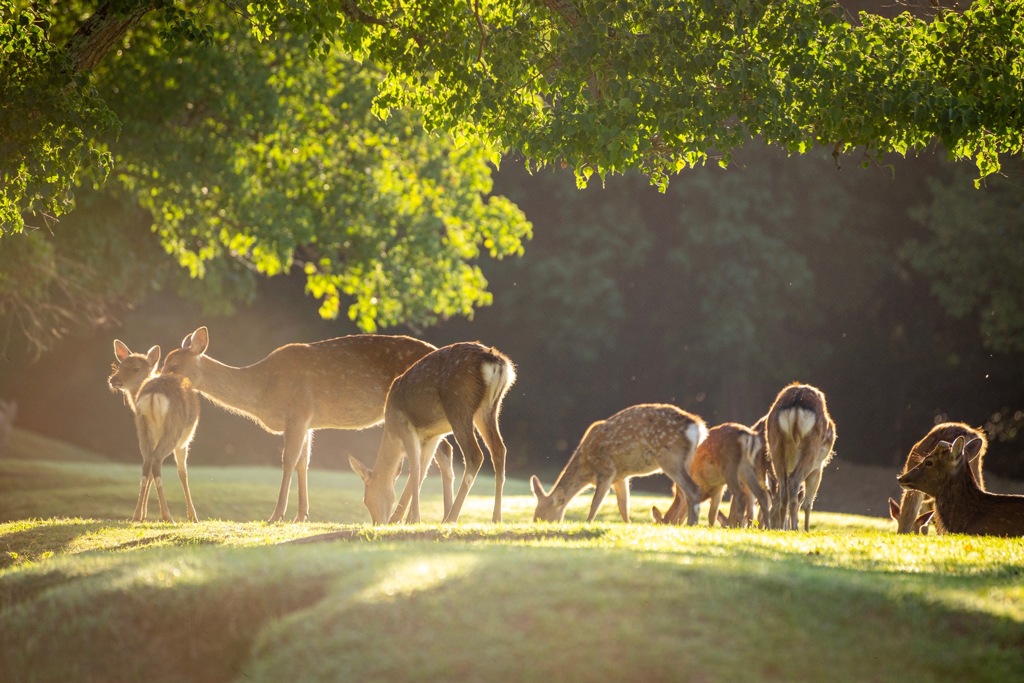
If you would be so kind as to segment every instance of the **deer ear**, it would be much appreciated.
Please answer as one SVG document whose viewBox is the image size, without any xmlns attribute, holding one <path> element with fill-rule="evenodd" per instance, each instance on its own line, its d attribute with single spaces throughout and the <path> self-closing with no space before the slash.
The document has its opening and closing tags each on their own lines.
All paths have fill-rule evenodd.
<svg viewBox="0 0 1024 683">
<path fill-rule="evenodd" d="M 534 493 L 538 500 L 543 500 L 547 498 L 547 495 L 544 491 L 543 487 L 539 479 L 536 475 L 532 475 L 530 481 L 532 489 Z"/>
<path fill-rule="evenodd" d="M 890 497 L 888 500 L 889 506 L 890 517 L 894 520 L 898 521 L 900 516 L 901 508 L 900 504 Z"/>
<path fill-rule="evenodd" d="M 918 516 L 914 522 L 913 529 L 920 534 L 922 528 L 930 522 L 934 514 L 934 510 L 930 510 Z"/>
<path fill-rule="evenodd" d="M 965 445 L 965 451 L 968 461 L 973 461 L 981 455 L 984 450 L 984 441 L 979 438 L 975 438 Z"/>
<path fill-rule="evenodd" d="M 207 328 L 204 326 L 199 328 L 189 335 L 184 338 L 181 345 L 182 349 L 187 351 L 194 356 L 202 355 L 208 347 L 209 340 Z"/>
<path fill-rule="evenodd" d="M 358 474 L 365 484 L 368 484 L 373 471 L 368 468 L 360 461 L 350 454 L 348 458 L 350 465 L 353 471 Z"/>
<path fill-rule="evenodd" d="M 652 518 L 656 524 L 665 524 L 666 522 L 663 514 L 657 506 L 652 506 L 651 512 Z"/>
<path fill-rule="evenodd" d="M 966 441 L 962 434 L 955 439 L 951 447 L 950 459 L 955 462 L 960 460 L 964 453 Z"/>
<path fill-rule="evenodd" d="M 154 345 L 148 350 L 147 355 L 147 361 L 151 366 L 155 366 L 159 362 L 161 355 L 161 350 L 159 345 Z"/>
<path fill-rule="evenodd" d="M 114 339 L 113 344 L 115 357 L 118 362 L 123 362 L 131 353 L 130 349 L 124 343 L 117 339 Z"/>
</svg>

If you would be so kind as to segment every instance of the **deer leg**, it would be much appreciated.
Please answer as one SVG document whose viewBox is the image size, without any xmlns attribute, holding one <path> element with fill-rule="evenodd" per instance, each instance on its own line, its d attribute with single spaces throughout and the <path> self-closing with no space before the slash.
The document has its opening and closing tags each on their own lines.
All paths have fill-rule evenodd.
<svg viewBox="0 0 1024 683">
<path fill-rule="evenodd" d="M 600 473 L 595 483 L 595 492 L 588 517 L 586 522 L 591 522 L 595 519 L 599 509 L 612 483 L 612 474 L 608 473 Z"/>
<path fill-rule="evenodd" d="M 278 522 L 283 519 L 287 506 L 292 473 L 295 469 L 303 449 L 307 435 L 307 430 L 296 424 L 289 423 L 284 429 L 282 456 L 282 478 L 277 505 L 272 515 L 267 521 L 271 523 Z"/>
<path fill-rule="evenodd" d="M 188 453 L 187 446 L 176 448 L 174 452 L 178 475 L 182 485 L 186 501 L 187 515 L 190 522 L 197 522 L 197 516 L 190 493 L 188 482 L 187 465 L 187 457 Z"/>
<path fill-rule="evenodd" d="M 158 458 L 153 462 L 152 471 L 153 480 L 156 487 L 161 513 L 162 520 L 166 522 L 174 522 L 166 501 L 161 472 L 162 460 Z"/>
<path fill-rule="evenodd" d="M 441 439 L 434 450 L 433 456 L 441 475 L 444 506 L 444 515 L 447 516 L 451 509 L 454 495 L 453 486 L 454 477 L 453 460 L 453 449 L 450 443 L 445 439 Z"/>
<path fill-rule="evenodd" d="M 305 431 L 305 438 L 300 449 L 299 457 L 296 465 L 298 496 L 298 506 L 294 522 L 304 522 L 308 520 L 309 513 L 308 490 L 308 472 L 313 434 L 312 430 Z"/>
<path fill-rule="evenodd" d="M 817 468 L 810 473 L 805 482 L 805 495 L 801 505 L 805 513 L 804 530 L 809 532 L 809 519 L 815 498 L 821 482 L 822 472 L 822 468 Z"/>
<path fill-rule="evenodd" d="M 424 476 L 423 451 L 423 446 L 414 430 L 410 430 L 403 434 L 402 440 L 406 452 L 409 465 L 409 472 L 406 486 L 410 491 L 410 501 L 406 519 L 406 523 L 417 523 L 421 521 L 419 503 L 420 485 Z"/>
<path fill-rule="evenodd" d="M 677 466 L 663 467 L 663 471 L 673 481 L 677 488 L 677 493 L 681 493 L 685 500 L 685 507 L 687 515 L 687 525 L 695 525 L 699 520 L 699 508 L 702 497 L 701 489 L 690 476 L 685 467 L 681 463 Z M 681 511 L 677 519 L 672 523 L 680 523 L 682 519 Z"/>
<path fill-rule="evenodd" d="M 497 411 L 491 410 L 482 416 L 478 415 L 475 421 L 475 425 L 488 449 L 495 472 L 495 485 L 494 506 L 492 516 L 492 523 L 500 523 L 502 519 L 502 497 L 505 480 L 505 467 L 507 451 L 499 430 Z"/>
<path fill-rule="evenodd" d="M 721 485 L 712 489 L 710 497 L 710 503 L 708 517 L 708 521 L 709 527 L 714 527 L 718 517 L 718 511 L 724 494 L 725 486 Z"/>
<path fill-rule="evenodd" d="M 456 428 L 453 422 L 455 438 L 463 454 L 465 462 L 465 469 L 463 479 L 458 492 L 455 497 L 451 510 L 445 518 L 444 523 L 453 523 L 457 521 L 466 498 L 482 465 L 483 455 L 476 437 L 472 420 L 467 420 Z"/>
<path fill-rule="evenodd" d="M 630 499 L 629 482 L 628 478 L 624 478 L 613 482 L 612 486 L 615 492 L 620 515 L 625 523 L 630 523 L 629 506 Z"/>
<path fill-rule="evenodd" d="M 672 524 L 679 524 L 686 509 L 685 500 L 684 495 L 678 485 L 673 484 L 673 498 L 669 507 L 666 511 L 663 518 L 665 523 Z"/>
<path fill-rule="evenodd" d="M 421 464 L 419 477 L 414 479 L 411 470 L 408 478 L 405 489 L 402 496 L 403 501 L 411 500 L 414 491 L 421 492 L 422 485 L 426 478 L 430 462 L 436 452 L 439 437 L 430 439 L 423 445 L 419 446 L 419 456 Z M 402 514 L 402 501 L 400 501 L 399 506 L 392 515 L 393 520 L 396 516 L 400 521 Z M 411 517 L 411 506 L 406 521 L 412 523 L 420 519 L 414 520 Z"/>
<path fill-rule="evenodd" d="M 147 510 L 146 509 L 148 501 L 149 489 L 151 478 L 144 464 L 141 480 L 137 505 L 132 518 L 132 522 L 140 522 L 145 520 Z"/>
</svg>

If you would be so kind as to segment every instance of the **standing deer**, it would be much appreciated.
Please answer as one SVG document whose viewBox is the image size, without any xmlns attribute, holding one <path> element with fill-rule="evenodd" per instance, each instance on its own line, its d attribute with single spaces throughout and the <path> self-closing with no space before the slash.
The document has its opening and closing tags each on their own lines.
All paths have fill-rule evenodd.
<svg viewBox="0 0 1024 683">
<path fill-rule="evenodd" d="M 766 448 L 763 439 L 755 430 L 736 423 L 725 423 L 710 429 L 705 440 L 698 446 L 689 468 L 689 473 L 698 486 L 700 502 L 711 499 L 708 520 L 709 526 L 714 526 L 716 519 L 725 526 L 746 526 L 752 518 L 754 499 L 765 512 L 771 507 L 763 463 Z M 656 523 L 677 524 L 681 521 L 683 506 L 683 493 L 674 485 L 674 497 L 671 505 L 664 515 L 657 507 L 652 507 L 652 515 Z M 733 496 L 729 518 L 722 517 L 718 511 L 726 485 Z"/>
<path fill-rule="evenodd" d="M 385 400 L 392 382 L 414 363 L 435 349 L 432 345 L 406 336 L 354 335 L 312 343 L 295 343 L 280 347 L 258 362 L 244 367 L 229 366 L 206 355 L 209 339 L 207 327 L 201 327 L 185 337 L 180 348 L 168 353 L 162 372 L 188 378 L 194 390 L 227 410 L 250 418 L 268 432 L 283 435 L 282 478 L 277 505 L 268 521 L 275 522 L 283 518 L 287 505 L 292 472 L 297 471 L 299 500 L 295 522 L 308 520 L 307 478 L 313 430 L 321 429 L 363 429 L 380 423 L 383 418 Z M 448 501 L 451 496 L 451 462 L 445 464 L 438 458 Z"/>
<path fill-rule="evenodd" d="M 444 518 L 445 523 L 457 522 L 466 497 L 482 465 L 483 455 L 476 437 L 477 430 L 486 444 L 495 470 L 495 491 L 492 521 L 501 522 L 502 493 L 505 479 L 506 448 L 499 430 L 499 416 L 504 397 L 516 378 L 513 362 L 500 352 L 477 343 L 457 343 L 434 350 L 415 363 L 392 384 L 385 407 L 384 432 L 373 469 L 369 469 L 354 457 L 348 456 L 352 468 L 363 480 L 365 485 L 364 500 L 374 524 L 400 520 L 401 507 L 391 516 L 395 500 L 394 482 L 398 474 L 404 453 L 408 456 L 410 472 L 407 487 L 411 494 L 406 522 L 420 522 L 419 490 L 430 456 L 439 440 L 452 432 L 465 460 L 465 472 L 459 491 Z"/>
<path fill-rule="evenodd" d="M 189 520 L 198 521 L 188 485 L 187 464 L 188 446 L 194 434 L 199 412 L 198 400 L 189 386 L 179 378 L 162 381 L 154 373 L 161 351 L 159 346 L 153 345 L 146 354 L 134 353 L 123 342 L 115 339 L 113 343 L 115 357 L 108 383 L 112 391 L 119 391 L 135 417 L 137 435 L 143 460 L 143 471 L 138 502 L 132 521 L 145 520 L 148 497 L 151 485 L 156 482 L 163 521 L 173 521 L 166 504 L 160 472 L 162 461 L 174 451 L 178 474 L 183 487 Z"/>
<path fill-rule="evenodd" d="M 951 443 L 959 436 L 963 436 L 967 442 L 966 449 L 971 467 L 978 485 L 984 490 L 982 470 L 983 459 L 987 448 L 987 440 L 983 432 L 963 423 L 947 422 L 936 425 L 920 440 L 911 449 L 907 457 L 903 473 L 907 472 L 924 460 L 940 441 Z M 929 521 L 934 520 L 938 532 L 942 534 L 943 528 L 940 516 L 933 517 L 934 511 L 933 501 L 917 490 L 905 489 L 899 503 L 889 498 L 890 516 L 897 521 L 897 533 L 915 533 L 924 532 Z"/>
<path fill-rule="evenodd" d="M 927 494 L 933 498 L 936 511 L 948 533 L 1005 536 L 1024 536 L 1024 496 L 988 493 L 980 487 L 968 462 L 970 450 L 964 436 L 960 435 L 951 443 L 940 440 L 931 452 L 912 468 L 897 478 L 901 487 Z"/>
<path fill-rule="evenodd" d="M 694 525 L 698 519 L 700 490 L 688 471 L 698 445 L 707 437 L 708 431 L 702 419 L 672 405 L 660 404 L 640 404 L 622 410 L 607 419 L 592 423 L 548 494 L 535 474 L 530 479 L 537 502 L 534 521 L 563 521 L 568 504 L 583 489 L 594 485 L 595 491 L 587 521 L 593 521 L 609 489 L 614 488 L 620 514 L 624 522 L 629 523 L 629 481 L 631 477 L 664 472 L 683 493 L 687 504 L 687 522 Z"/>
<path fill-rule="evenodd" d="M 133 517 L 136 522 L 145 520 L 147 504 L 151 485 L 155 483 L 163 521 L 174 522 L 165 499 L 161 472 L 162 462 L 172 451 L 175 456 L 179 478 L 183 487 L 189 521 L 197 522 L 197 516 L 189 490 L 186 464 L 189 445 L 194 435 L 199 416 L 199 400 L 188 379 L 173 375 L 159 375 L 146 380 L 137 394 L 135 421 L 143 463 L 138 502 Z"/>
<path fill-rule="evenodd" d="M 781 390 L 769 411 L 766 426 L 769 453 L 778 483 L 778 490 L 771 509 L 770 526 L 776 529 L 799 529 L 798 510 L 801 506 L 805 513 L 805 530 L 809 530 L 809 519 L 824 467 L 832 457 L 832 450 L 836 437 L 835 425 L 828 413 L 824 394 L 815 387 L 795 383 Z M 805 487 L 802 502 L 800 496 L 801 484 Z"/>
</svg>

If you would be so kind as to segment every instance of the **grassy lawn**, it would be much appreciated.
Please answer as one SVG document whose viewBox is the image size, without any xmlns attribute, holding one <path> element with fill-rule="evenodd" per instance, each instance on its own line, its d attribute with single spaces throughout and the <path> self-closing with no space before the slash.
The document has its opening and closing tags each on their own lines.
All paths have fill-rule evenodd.
<svg viewBox="0 0 1024 683">
<path fill-rule="evenodd" d="M 664 527 L 648 524 L 651 504 L 668 505 L 667 496 L 633 495 L 634 525 L 621 524 L 611 496 L 595 524 L 536 525 L 532 520 L 533 499 L 524 480 L 506 485 L 505 524 L 489 524 L 493 479 L 484 472 L 457 526 L 371 527 L 361 502 L 362 484 L 352 473 L 314 470 L 309 480 L 313 523 L 265 525 L 277 496 L 279 473 L 271 468 L 192 467 L 190 481 L 201 523 L 129 523 L 138 485 L 138 466 L 113 464 L 19 432 L 0 464 L 0 680 L 9 681 L 662 681 L 1024 681 L 1024 541 L 961 537 L 897 537 L 888 520 L 816 512 L 810 534 Z M 171 468 L 165 481 L 172 513 L 184 517 L 183 495 Z M 439 486 L 435 477 L 427 485 L 424 519 L 440 519 Z M 570 508 L 567 519 L 582 520 L 590 501 L 586 493 Z"/>
</svg>

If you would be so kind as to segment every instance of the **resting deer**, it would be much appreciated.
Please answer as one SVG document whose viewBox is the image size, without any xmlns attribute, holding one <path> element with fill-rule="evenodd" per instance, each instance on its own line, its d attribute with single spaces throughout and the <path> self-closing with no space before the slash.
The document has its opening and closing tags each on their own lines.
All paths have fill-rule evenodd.
<svg viewBox="0 0 1024 683">
<path fill-rule="evenodd" d="M 951 443 L 940 440 L 930 453 L 908 471 L 897 477 L 902 488 L 918 491 L 932 497 L 937 512 L 947 532 L 980 535 L 1011 536 L 1024 536 L 1024 496 L 988 493 L 980 487 L 968 462 L 970 449 L 964 436 L 960 435 Z"/>
<path fill-rule="evenodd" d="M 625 409 L 606 419 L 592 423 L 548 494 L 535 474 L 531 478 L 531 485 L 537 501 L 534 521 L 563 521 L 568 504 L 583 489 L 594 485 L 595 491 L 587 521 L 593 521 L 609 489 L 614 488 L 621 517 L 625 523 L 629 523 L 629 481 L 631 477 L 663 472 L 681 489 L 687 503 L 688 524 L 696 524 L 699 512 L 699 488 L 688 471 L 698 445 L 707 437 L 708 431 L 702 419 L 672 405 L 660 404 L 639 404 Z"/>
<path fill-rule="evenodd" d="M 0 456 L 5 452 L 7 440 L 13 428 L 18 410 L 18 403 L 14 400 L 5 400 L 0 400 Z"/>
<path fill-rule="evenodd" d="M 751 428 L 735 423 L 725 423 L 710 429 L 705 440 L 698 446 L 689 468 L 689 473 L 698 486 L 700 502 L 711 499 L 708 518 L 709 526 L 714 526 L 716 520 L 724 526 L 746 526 L 752 518 L 754 499 L 765 512 L 771 508 L 763 462 L 766 448 L 761 436 Z M 682 520 L 683 496 L 678 487 L 674 486 L 674 497 L 671 505 L 664 515 L 657 507 L 652 507 L 652 515 L 656 523 L 677 524 Z M 726 485 L 733 496 L 728 520 L 718 512 Z"/>
<path fill-rule="evenodd" d="M 146 509 L 151 485 L 155 484 L 163 521 L 174 522 L 165 499 L 161 472 L 162 462 L 170 453 L 174 453 L 179 477 L 184 491 L 188 517 L 191 522 L 197 521 L 197 516 L 189 490 L 187 468 L 188 447 L 194 435 L 199 416 L 199 400 L 188 379 L 173 375 L 160 375 L 146 380 L 137 394 L 135 420 L 143 464 L 138 501 L 132 521 L 143 521 L 146 517 Z"/>
<path fill-rule="evenodd" d="M 297 471 L 299 500 L 295 521 L 306 521 L 309 514 L 307 477 L 313 431 L 319 429 L 363 429 L 380 423 L 383 419 L 385 399 L 392 382 L 415 362 L 435 349 L 432 345 L 406 336 L 354 335 L 312 343 L 299 343 L 282 346 L 252 365 L 241 367 L 226 365 L 206 355 L 209 339 L 207 327 L 201 327 L 185 337 L 180 348 L 168 354 L 162 372 L 189 378 L 194 390 L 221 407 L 252 419 L 265 430 L 283 436 L 281 485 L 277 505 L 268 521 L 275 522 L 283 518 L 287 505 L 292 472 Z M 444 464 L 439 457 L 438 463 L 445 481 L 446 499 L 450 499 L 451 481 L 451 463 Z"/>
<path fill-rule="evenodd" d="M 395 501 L 394 482 L 399 472 L 404 454 L 408 456 L 410 473 L 407 488 L 411 494 L 406 522 L 420 522 L 419 491 L 430 456 L 439 440 L 453 432 L 465 460 L 465 472 L 459 491 L 444 518 L 445 523 L 457 522 L 466 497 L 482 465 L 483 455 L 476 437 L 477 430 L 486 444 L 495 470 L 495 491 L 492 521 L 501 522 L 502 493 L 505 479 L 506 448 L 499 430 L 499 416 L 504 397 L 516 378 L 514 364 L 501 352 L 477 343 L 457 343 L 434 350 L 415 363 L 392 384 L 385 407 L 384 432 L 373 469 L 369 469 L 354 457 L 348 456 L 352 468 L 363 480 L 365 485 L 364 500 L 374 524 L 400 520 L 401 507 L 391 516 Z"/>
<path fill-rule="evenodd" d="M 976 480 L 981 488 L 984 489 L 982 466 L 988 443 L 984 433 L 963 423 L 949 422 L 936 425 L 920 440 L 911 449 L 907 457 L 903 472 L 909 471 L 926 457 L 941 440 L 951 444 L 958 436 L 964 436 L 967 442 L 966 451 Z M 936 529 L 939 533 L 943 532 L 941 517 L 933 517 L 934 509 L 933 501 L 919 491 L 905 489 L 899 503 L 889 498 L 890 515 L 897 523 L 897 533 L 917 533 L 926 531 L 927 524 L 934 519 Z"/>
<path fill-rule="evenodd" d="M 804 529 L 809 531 L 809 517 L 819 487 L 823 469 L 832 457 L 832 450 L 836 437 L 835 425 L 828 413 L 824 394 L 816 387 L 794 383 L 781 391 L 768 412 L 766 426 L 769 454 L 778 483 L 778 490 L 772 506 L 769 525 L 776 529 L 799 529 L 798 509 L 803 508 L 805 515 Z M 801 485 L 805 488 L 802 500 L 800 493 Z"/>
</svg>

